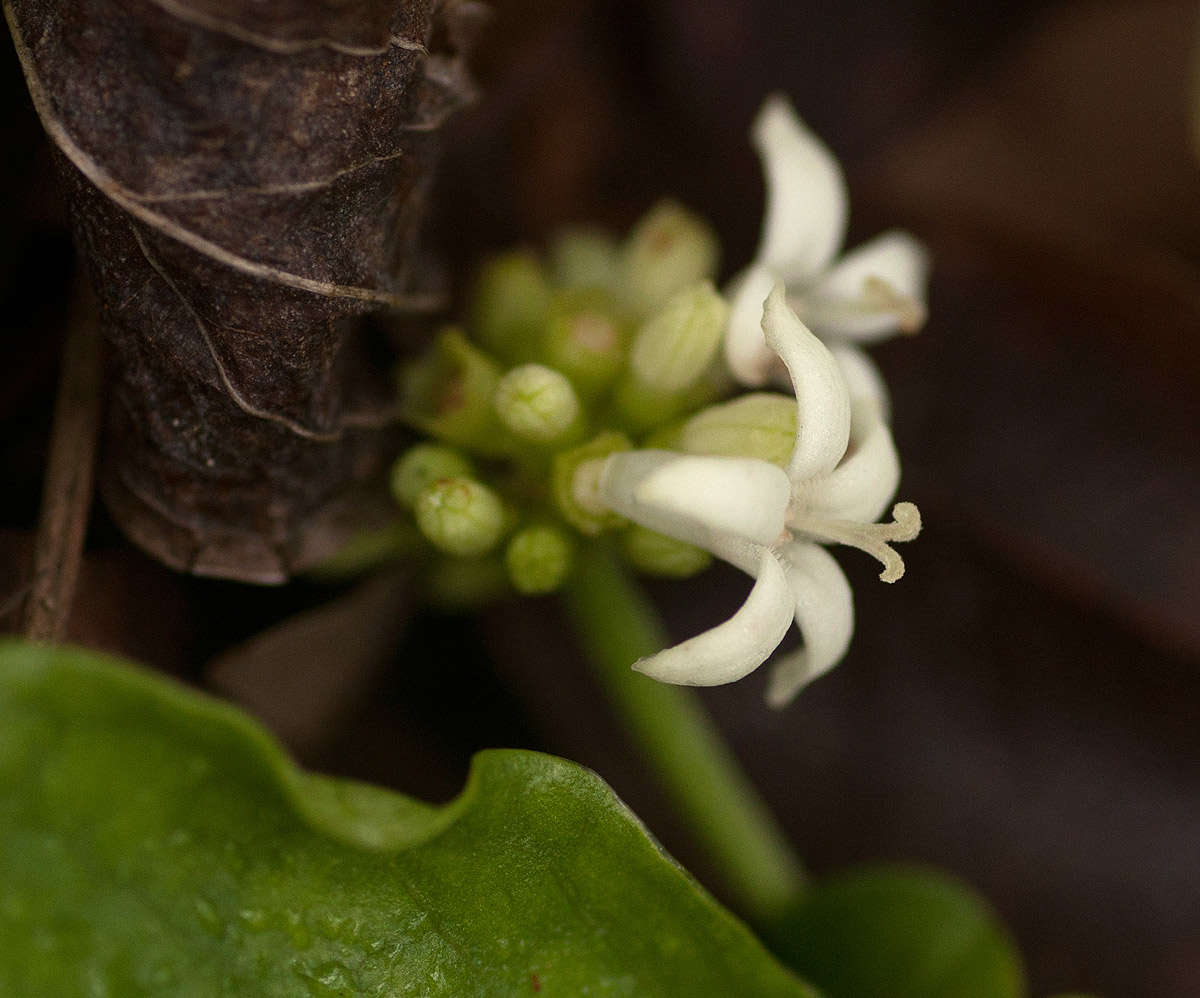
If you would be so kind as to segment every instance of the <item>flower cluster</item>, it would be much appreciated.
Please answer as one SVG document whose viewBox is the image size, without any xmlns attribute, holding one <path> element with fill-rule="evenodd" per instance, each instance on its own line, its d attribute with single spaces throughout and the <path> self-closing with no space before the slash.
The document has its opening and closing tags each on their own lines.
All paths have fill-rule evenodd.
<svg viewBox="0 0 1200 998">
<path fill-rule="evenodd" d="M 733 617 L 709 631 L 637 663 L 638 670 L 663 681 L 689 685 L 716 685 L 738 680 L 767 660 L 795 620 L 804 637 L 804 648 L 774 665 L 767 696 L 772 705 L 785 705 L 803 685 L 835 664 L 845 652 L 854 626 L 851 594 L 845 576 L 820 544 L 847 544 L 876 556 L 884 566 L 880 578 L 891 583 L 903 574 L 904 564 L 890 543 L 913 539 L 921 527 L 918 511 L 910 502 L 895 505 L 890 523 L 874 522 L 887 507 L 898 485 L 899 463 L 877 399 L 869 394 L 853 398 L 834 355 L 803 325 L 786 303 L 783 285 L 776 285 L 766 302 L 762 324 L 766 342 L 786 366 L 796 394 L 795 441 L 784 468 L 762 457 L 700 454 L 650 449 L 615 453 L 582 466 L 576 480 L 580 503 L 616 511 L 638 523 L 709 551 L 756 578 L 751 594 Z"/>
<path fill-rule="evenodd" d="M 913 238 L 889 232 L 837 260 L 847 216 L 846 187 L 837 162 L 778 96 L 765 104 L 752 132 L 767 179 L 767 211 L 756 259 L 721 293 L 714 287 L 718 245 L 704 222 L 674 202 L 656 205 L 622 242 L 592 231 L 570 232 L 554 243 L 548 261 L 521 250 L 493 260 L 481 275 L 467 329 L 445 330 L 429 353 L 402 372 L 401 394 L 410 424 L 438 441 L 413 447 L 393 468 L 393 494 L 463 588 L 466 568 L 530 593 L 551 592 L 569 577 L 574 546 L 602 533 L 617 540 L 624 556 L 639 569 L 681 577 L 700 571 L 714 554 L 756 579 L 744 605 L 726 622 L 635 664 L 645 674 L 670 683 L 707 686 L 737 680 L 768 660 L 795 620 L 804 646 L 773 665 L 767 700 L 779 706 L 844 656 L 854 627 L 850 585 L 824 545 L 852 545 L 880 559 L 883 581 L 896 581 L 905 568 L 892 543 L 915 538 L 921 523 L 915 505 L 899 502 L 882 524 L 899 482 L 899 462 L 887 422 L 889 403 L 880 373 L 858 344 L 919 327 L 924 318 L 925 253 Z"/>
<path fill-rule="evenodd" d="M 724 339 L 724 355 L 736 380 L 752 388 L 785 377 L 795 394 L 794 439 L 780 469 L 778 440 L 770 441 L 769 396 L 746 396 L 692 420 L 679 436 L 681 451 L 647 450 L 616 454 L 581 470 L 578 487 L 591 505 L 613 509 L 636 522 L 709 551 L 756 578 L 755 586 L 739 611 L 719 626 L 637 663 L 635 668 L 665 682 L 710 686 L 737 680 L 768 660 L 794 620 L 804 639 L 803 649 L 780 659 L 772 669 L 767 696 L 772 705 L 783 706 L 809 681 L 827 671 L 843 657 L 854 629 L 850 585 L 821 544 L 850 544 L 880 559 L 886 583 L 900 579 L 905 567 L 891 543 L 913 539 L 920 530 L 920 514 L 913 503 L 897 503 L 890 522 L 875 523 L 893 498 L 899 481 L 899 462 L 887 422 L 887 391 L 875 365 L 854 343 L 917 330 L 925 318 L 926 254 L 913 237 L 897 232 L 884 234 L 835 262 L 844 234 L 848 209 L 843 176 L 830 152 L 806 129 L 783 98 L 773 96 L 760 112 L 753 133 L 767 178 L 767 210 L 757 259 L 731 283 L 731 317 Z M 759 420 L 744 418 L 749 403 L 758 402 Z M 721 415 L 743 432 L 728 434 Z M 830 341 L 827 347 L 800 317 Z M 761 439 L 754 441 L 747 431 L 756 425 Z M 782 421 L 775 407 L 776 439 Z"/>
</svg>

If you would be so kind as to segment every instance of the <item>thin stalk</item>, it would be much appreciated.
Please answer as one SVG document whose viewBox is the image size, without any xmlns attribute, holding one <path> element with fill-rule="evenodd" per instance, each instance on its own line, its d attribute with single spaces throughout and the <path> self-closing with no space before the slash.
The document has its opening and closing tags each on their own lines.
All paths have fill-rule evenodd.
<svg viewBox="0 0 1200 998">
<path fill-rule="evenodd" d="M 93 494 L 93 476 L 101 411 L 102 379 L 101 347 L 96 305 L 84 278 L 80 278 L 80 286 L 72 306 L 53 421 L 29 594 L 25 607 L 24 634 L 32 640 L 58 642 L 65 636 L 81 563 L 84 538 Z"/>
<path fill-rule="evenodd" d="M 566 604 L 581 643 L 607 693 L 629 733 L 721 876 L 730 899 L 752 922 L 767 923 L 798 898 L 804 887 L 803 868 L 768 809 L 755 791 L 693 690 L 659 683 L 631 670 L 631 663 L 670 644 L 659 617 L 635 583 L 608 552 L 594 544 L 580 554 L 580 562 L 566 593 Z"/>
</svg>

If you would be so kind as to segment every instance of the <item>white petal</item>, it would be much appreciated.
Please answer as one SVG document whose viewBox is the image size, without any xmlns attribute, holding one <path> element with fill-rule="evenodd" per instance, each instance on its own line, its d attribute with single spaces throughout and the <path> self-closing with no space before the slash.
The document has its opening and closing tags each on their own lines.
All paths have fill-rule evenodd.
<svg viewBox="0 0 1200 998">
<path fill-rule="evenodd" d="M 613 454 L 606 458 L 599 484 L 599 496 L 610 509 L 648 528 L 711 550 L 717 535 L 731 534 L 763 544 L 773 544 L 783 531 L 791 486 L 783 470 L 760 459 L 716 456 L 692 456 L 668 451 L 636 450 Z"/>
<path fill-rule="evenodd" d="M 743 677 L 765 662 L 780 642 L 792 623 L 795 607 L 784 570 L 778 558 L 768 547 L 744 544 L 737 554 L 727 549 L 728 558 L 747 564 L 747 558 L 757 556 L 755 585 L 743 605 L 730 619 L 699 635 L 635 663 L 634 669 L 660 681 L 682 685 L 709 686 L 732 682 Z"/>
<path fill-rule="evenodd" d="M 825 478 L 798 485 L 793 501 L 802 505 L 806 513 L 821 517 L 872 523 L 887 509 L 896 492 L 900 477 L 899 459 L 890 431 L 874 401 L 861 397 L 852 407 L 851 441 L 847 453 L 837 468 Z"/>
<path fill-rule="evenodd" d="M 837 363 L 830 352 L 797 317 L 787 304 L 783 285 L 777 284 L 766 301 L 762 322 L 763 332 L 768 343 L 784 363 L 789 373 L 798 404 L 796 443 L 788 465 L 788 476 L 794 483 L 825 475 L 836 466 L 846 450 L 850 433 L 850 408 L 848 388 Z"/>
<path fill-rule="evenodd" d="M 780 367 L 777 355 L 767 344 L 762 331 L 763 305 L 776 280 L 770 269 L 757 263 L 745 271 L 731 283 L 726 293 L 730 303 L 729 324 L 725 335 L 724 348 L 727 365 L 737 380 L 743 385 L 760 386 L 766 383 L 773 371 Z"/>
<path fill-rule="evenodd" d="M 922 244 L 907 232 L 892 230 L 877 236 L 844 255 L 834 266 L 823 273 L 811 289 L 843 298 L 854 298 L 861 292 L 864 281 L 872 276 L 885 281 L 901 294 L 925 301 L 929 265 L 928 252 Z"/>
<path fill-rule="evenodd" d="M 890 420 L 890 395 L 885 381 L 875 362 L 862 350 L 852 344 L 836 342 L 828 345 L 846 381 L 852 404 L 859 399 L 870 399 L 877 405 L 884 420 Z"/>
<path fill-rule="evenodd" d="M 796 542 L 781 548 L 789 586 L 794 598 L 796 623 L 804 638 L 803 648 L 783 658 L 772 667 L 766 698 L 770 706 L 780 708 L 787 705 L 804 685 L 828 671 L 844 656 L 854 629 L 853 599 L 849 583 L 835 560 L 823 549 L 815 544 Z"/>
<path fill-rule="evenodd" d="M 879 407 L 885 421 L 890 421 L 891 405 L 890 394 L 885 381 L 877 365 L 865 351 L 851 343 L 835 341 L 826 345 L 836 360 L 846 382 L 852 405 L 857 400 L 865 398 L 873 400 Z M 772 371 L 771 382 L 781 388 L 791 389 L 790 376 L 783 370 Z"/>
<path fill-rule="evenodd" d="M 920 243 L 907 233 L 892 231 L 877 237 L 847 254 L 813 283 L 801 291 L 796 305 L 802 317 L 823 335 L 867 342 L 882 339 L 901 331 L 914 332 L 925 322 L 929 255 Z"/>
<path fill-rule="evenodd" d="M 775 94 L 766 101 L 753 124 L 752 139 L 763 164 L 766 181 L 766 210 L 757 260 L 778 273 L 787 282 L 804 282 L 823 270 L 835 256 L 844 237 L 848 211 L 848 198 L 843 172 L 829 149 L 799 120 L 787 98 Z"/>
</svg>

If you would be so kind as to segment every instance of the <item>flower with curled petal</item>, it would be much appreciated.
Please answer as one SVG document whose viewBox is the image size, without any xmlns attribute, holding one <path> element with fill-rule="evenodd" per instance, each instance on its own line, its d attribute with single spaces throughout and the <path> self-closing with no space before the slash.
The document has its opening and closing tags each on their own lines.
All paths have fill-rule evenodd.
<svg viewBox="0 0 1200 998">
<path fill-rule="evenodd" d="M 874 522 L 887 507 L 899 481 L 899 463 L 879 400 L 854 373 L 849 378 L 836 357 L 795 315 L 778 284 L 763 306 L 762 327 L 766 342 L 790 374 L 797 404 L 795 441 L 785 467 L 760 458 L 653 450 L 621 451 L 581 466 L 575 480 L 576 499 L 583 505 L 620 514 L 645 527 L 708 550 L 754 577 L 756 581 L 743 606 L 728 620 L 699 635 L 635 663 L 635 669 L 662 681 L 686 685 L 716 685 L 739 680 L 767 660 L 795 621 L 804 637 L 804 648 L 774 665 L 767 695 L 771 705 L 785 706 L 805 683 L 827 671 L 845 654 L 853 629 L 852 595 L 846 578 L 822 544 L 848 544 L 872 554 L 884 564 L 881 579 L 892 583 L 903 574 L 903 562 L 890 543 L 914 538 L 921 527 L 918 511 L 910 502 L 894 506 L 892 523 Z"/>
<path fill-rule="evenodd" d="M 725 345 L 726 364 L 743 385 L 764 385 L 780 373 L 778 359 L 764 339 L 759 321 L 762 303 L 776 282 L 785 283 L 790 305 L 807 325 L 852 365 L 877 381 L 873 363 L 854 344 L 877 341 L 900 332 L 916 332 L 926 319 L 927 252 L 910 234 L 890 230 L 835 260 L 844 237 L 848 213 L 847 187 L 839 165 L 825 145 L 802 124 L 787 99 L 777 94 L 766 101 L 753 126 L 752 139 L 762 161 L 767 185 L 766 209 L 760 245 L 754 262 L 731 283 L 728 293 L 732 309 Z"/>
</svg>

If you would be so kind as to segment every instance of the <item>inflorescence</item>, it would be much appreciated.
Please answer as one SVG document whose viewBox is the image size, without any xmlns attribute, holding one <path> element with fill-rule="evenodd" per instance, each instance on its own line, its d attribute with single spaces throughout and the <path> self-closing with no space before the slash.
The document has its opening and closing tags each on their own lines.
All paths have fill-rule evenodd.
<svg viewBox="0 0 1200 998">
<path fill-rule="evenodd" d="M 523 249 L 495 257 L 482 269 L 466 324 L 442 330 L 427 353 L 401 370 L 399 388 L 407 422 L 429 438 L 401 455 L 392 470 L 392 493 L 438 558 L 433 574 L 447 594 L 470 600 L 506 584 L 527 595 L 553 592 L 568 579 L 578 545 L 611 542 L 637 570 L 682 579 L 701 571 L 717 555 L 755 578 L 750 596 L 728 621 L 635 664 L 640 671 L 668 683 L 710 685 L 734 681 L 766 662 L 795 620 L 804 646 L 773 664 L 767 700 L 779 706 L 844 656 L 854 626 L 850 586 L 824 545 L 855 546 L 881 561 L 883 581 L 896 581 L 905 568 L 892 544 L 916 537 L 921 521 L 913 503 L 892 504 L 900 474 L 883 378 L 858 344 L 917 329 L 925 319 L 926 253 L 906 233 L 888 232 L 838 259 L 848 211 L 845 184 L 837 162 L 780 97 L 772 97 L 752 130 L 769 188 L 762 238 L 756 258 L 722 291 L 715 286 L 719 243 L 704 220 L 675 202 L 658 203 L 621 241 L 596 230 L 565 231 L 544 258 Z"/>
</svg>

